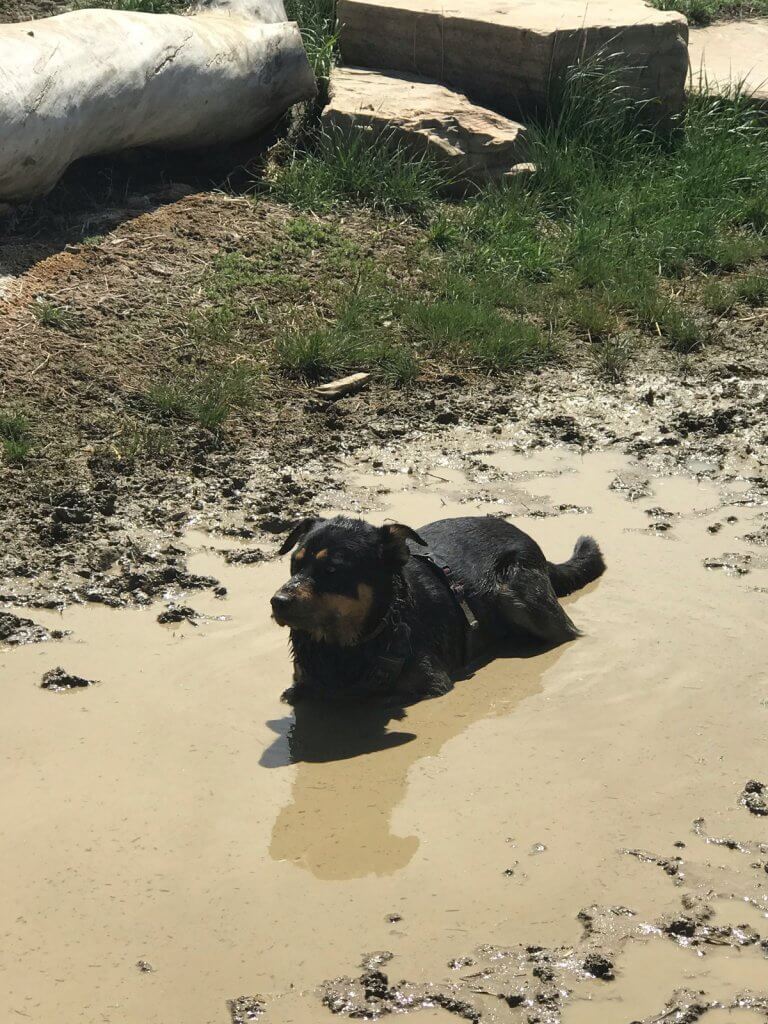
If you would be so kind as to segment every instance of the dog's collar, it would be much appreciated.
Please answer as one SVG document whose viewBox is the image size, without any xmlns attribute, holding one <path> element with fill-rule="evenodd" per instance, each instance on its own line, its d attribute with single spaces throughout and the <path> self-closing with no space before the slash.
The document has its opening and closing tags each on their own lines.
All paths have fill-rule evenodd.
<svg viewBox="0 0 768 1024">
<path fill-rule="evenodd" d="M 404 622 L 399 622 L 392 627 L 392 635 L 387 648 L 374 659 L 372 672 L 369 677 L 379 687 L 389 687 L 399 677 L 408 658 L 412 653 L 410 628 Z M 376 635 L 382 632 L 387 621 L 387 615 L 375 630 Z"/>
<path fill-rule="evenodd" d="M 383 615 L 383 616 L 377 625 L 372 630 L 357 641 L 358 644 L 364 644 L 378 637 L 385 629 L 388 623 L 388 612 Z"/>
</svg>

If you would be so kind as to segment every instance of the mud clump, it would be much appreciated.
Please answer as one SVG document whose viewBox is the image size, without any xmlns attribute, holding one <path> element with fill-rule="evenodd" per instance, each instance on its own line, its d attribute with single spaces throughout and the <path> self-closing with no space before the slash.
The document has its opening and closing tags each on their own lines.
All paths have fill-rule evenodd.
<svg viewBox="0 0 768 1024">
<path fill-rule="evenodd" d="M 266 1009 L 266 1004 L 264 1000 L 261 996 L 241 996 L 227 1001 L 227 1007 L 230 1014 L 231 1024 L 248 1024 L 260 1018 L 264 1013 Z"/>
<path fill-rule="evenodd" d="M 749 780 L 746 784 L 739 800 L 740 804 L 744 806 L 753 814 L 759 816 L 768 816 L 768 787 L 762 782 L 755 780 Z"/>
<path fill-rule="evenodd" d="M 139 959 L 136 964 L 137 969 L 142 973 L 154 973 L 154 968 L 151 963 L 143 959 Z"/>
<path fill-rule="evenodd" d="M 23 618 L 8 612 L 0 612 L 0 642 L 15 646 L 61 639 L 71 632 L 68 630 L 48 630 L 29 619 Z"/>
<path fill-rule="evenodd" d="M 723 571 L 728 575 L 738 576 L 747 575 L 750 571 L 751 555 L 744 553 L 732 552 L 717 556 L 708 558 L 704 560 L 704 567 L 711 570 L 718 569 Z"/>
<path fill-rule="evenodd" d="M 322 988 L 322 1003 L 334 1014 L 344 1015 L 356 1019 L 376 1020 L 381 1017 L 437 1005 L 454 1015 L 477 1024 L 482 1016 L 481 1011 L 454 993 L 430 984 L 414 984 L 404 981 L 391 985 L 388 977 L 382 970 L 365 970 L 358 978 L 342 977 L 325 982 Z"/>
<path fill-rule="evenodd" d="M 189 606 L 175 605 L 168 608 L 168 609 L 157 616 L 157 622 L 161 624 L 171 624 L 187 622 L 191 625 L 196 626 L 200 617 L 198 612 Z"/>
<path fill-rule="evenodd" d="M 43 675 L 40 687 L 47 690 L 55 692 L 66 692 L 75 689 L 89 687 L 96 684 L 96 680 L 91 680 L 66 672 L 62 667 L 58 667 L 49 670 Z"/>
<path fill-rule="evenodd" d="M 612 961 L 607 957 L 599 953 L 589 953 L 584 961 L 583 968 L 586 973 L 594 977 L 607 981 L 615 979 L 614 965 Z"/>
<path fill-rule="evenodd" d="M 450 960 L 447 965 L 452 970 L 462 969 L 467 967 L 474 966 L 476 961 L 470 956 L 464 956 Z"/>
<path fill-rule="evenodd" d="M 360 966 L 367 971 L 372 971 L 385 964 L 390 962 L 394 957 L 394 953 L 386 951 L 377 951 L 370 953 L 363 954 Z"/>
<path fill-rule="evenodd" d="M 228 550 L 224 552 L 224 559 L 227 564 L 234 565 L 252 565 L 261 563 L 265 561 L 267 557 L 260 549 L 250 549 L 236 550 Z"/>
<path fill-rule="evenodd" d="M 629 1024 L 683 1024 L 695 1024 L 712 1010 L 729 1011 L 753 1011 L 764 1014 L 768 1008 L 768 997 L 763 994 L 741 993 L 732 1001 L 724 1002 L 717 1000 L 704 1000 L 704 993 L 682 989 L 674 992 L 662 1011 L 640 1021 L 634 1020 Z"/>
<path fill-rule="evenodd" d="M 684 877 L 682 870 L 684 863 L 683 859 L 678 856 L 668 858 L 655 855 L 642 850 L 634 849 L 626 849 L 622 851 L 626 855 L 634 857 L 642 862 L 654 864 L 662 868 L 667 875 L 676 879 L 678 885 L 683 881 Z"/>
<path fill-rule="evenodd" d="M 623 494 L 628 501 L 633 502 L 643 498 L 647 498 L 652 496 L 653 492 L 650 481 L 648 478 L 639 474 L 628 473 L 617 477 L 609 484 L 609 489 Z"/>
<path fill-rule="evenodd" d="M 735 948 L 760 944 L 760 935 L 750 926 L 745 924 L 729 925 L 731 924 L 716 925 L 711 923 L 714 913 L 713 909 L 704 899 L 687 893 L 682 899 L 682 913 L 669 915 L 659 921 L 658 926 L 661 932 L 682 946 L 695 948 L 703 945 L 724 946 Z"/>
</svg>

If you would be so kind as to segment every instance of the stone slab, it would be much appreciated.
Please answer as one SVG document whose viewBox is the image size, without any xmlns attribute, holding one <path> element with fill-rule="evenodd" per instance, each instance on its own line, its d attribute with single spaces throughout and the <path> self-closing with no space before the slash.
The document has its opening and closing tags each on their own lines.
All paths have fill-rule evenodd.
<svg viewBox="0 0 768 1024">
<path fill-rule="evenodd" d="M 321 117 L 326 127 L 346 131 L 361 128 L 385 135 L 417 157 L 427 154 L 444 164 L 457 188 L 470 183 L 480 185 L 505 178 L 528 159 L 526 130 L 523 125 L 470 102 L 464 95 L 425 78 L 393 72 L 386 73 L 357 68 L 342 67 L 334 70 L 331 77 L 329 102 Z"/>
<path fill-rule="evenodd" d="M 435 0 L 339 0 L 340 46 L 345 63 L 368 68 L 392 69 L 433 79 L 465 92 L 473 100 L 511 116 L 523 116 L 548 104 L 553 83 L 568 65 L 599 53 L 614 55 L 625 69 L 625 80 L 641 98 L 658 99 L 660 116 L 678 113 L 684 106 L 688 66 L 686 18 L 675 12 L 661 12 L 638 0 L 466 0 L 460 4 Z"/>
<path fill-rule="evenodd" d="M 715 25 L 690 31 L 689 51 L 691 82 L 692 88 L 728 93 L 738 86 L 762 103 L 768 104 L 768 19 L 751 19 Z"/>
</svg>

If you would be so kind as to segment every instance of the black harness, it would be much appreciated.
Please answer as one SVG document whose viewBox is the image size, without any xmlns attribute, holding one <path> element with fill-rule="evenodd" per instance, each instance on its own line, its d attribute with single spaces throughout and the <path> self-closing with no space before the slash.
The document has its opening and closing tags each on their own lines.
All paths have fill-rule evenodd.
<svg viewBox="0 0 768 1024">
<path fill-rule="evenodd" d="M 449 566 L 431 552 L 411 552 L 411 556 L 423 562 L 447 587 L 466 624 L 464 632 L 464 664 L 469 664 L 473 657 L 474 641 L 479 631 L 480 625 L 467 599 L 464 586 L 458 582 Z M 411 651 L 410 642 L 410 630 L 405 623 L 400 623 L 394 628 L 392 640 L 387 651 L 376 658 L 376 666 L 372 674 L 377 683 L 385 685 L 398 677 Z M 384 630 L 386 623 L 386 617 L 373 632 L 365 639 L 372 639 Z"/>
<path fill-rule="evenodd" d="M 411 554 L 428 565 L 447 585 L 455 602 L 461 611 L 471 633 L 479 629 L 479 624 L 466 597 L 464 586 L 456 580 L 449 566 L 443 561 L 439 559 L 431 552 L 415 552 Z"/>
</svg>

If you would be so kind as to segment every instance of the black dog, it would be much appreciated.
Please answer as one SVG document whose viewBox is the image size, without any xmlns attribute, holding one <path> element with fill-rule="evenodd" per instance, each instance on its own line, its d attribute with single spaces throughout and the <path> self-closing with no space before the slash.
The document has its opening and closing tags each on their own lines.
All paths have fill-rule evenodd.
<svg viewBox="0 0 768 1024">
<path fill-rule="evenodd" d="M 382 695 L 402 703 L 445 694 L 462 671 L 519 631 L 554 646 L 580 634 L 557 600 L 602 575 L 605 565 L 597 543 L 591 537 L 580 537 L 570 560 L 558 566 L 547 561 L 538 545 L 524 532 L 497 517 L 472 517 L 442 520 L 415 531 L 398 523 L 377 528 L 361 520 L 338 517 L 328 520 L 313 518 L 297 523 L 279 550 L 282 555 L 299 544 L 291 559 L 291 578 L 272 598 L 273 617 L 280 626 L 290 626 L 294 663 L 294 685 L 282 695 L 291 704 L 304 697 L 343 699 Z"/>
</svg>

